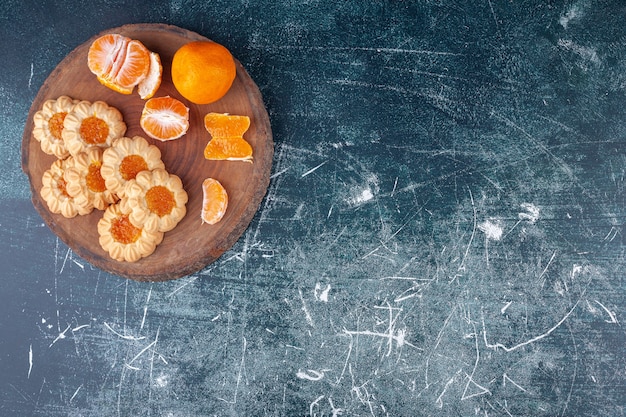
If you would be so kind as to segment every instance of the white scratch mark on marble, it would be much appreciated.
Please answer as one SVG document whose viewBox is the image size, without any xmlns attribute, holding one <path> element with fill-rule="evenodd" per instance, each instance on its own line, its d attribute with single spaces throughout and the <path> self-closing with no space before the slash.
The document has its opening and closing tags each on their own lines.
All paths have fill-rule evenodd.
<svg viewBox="0 0 626 417">
<path fill-rule="evenodd" d="M 181 285 L 170 293 L 169 295 L 168 293 L 168 297 L 172 297 L 173 296 L 179 292 L 187 286 L 195 281 L 198 277 L 199 276 L 194 276 L 186 282 Z"/>
<path fill-rule="evenodd" d="M 475 325 L 473 325 L 474 331 L 472 336 L 475 341 L 475 349 L 476 355 L 475 360 L 471 374 L 467 375 L 468 379 L 461 397 L 461 401 L 471 398 L 485 394 L 492 394 L 488 389 L 477 383 L 474 379 L 474 375 L 479 363 L 480 359 L 480 350 L 478 344 L 478 336 Z M 480 389 L 480 391 L 467 395 L 470 384 L 472 384 Z"/>
<path fill-rule="evenodd" d="M 283 45 L 259 45 L 259 47 L 266 49 L 287 49 L 308 50 L 331 51 L 345 51 L 350 52 L 359 51 L 383 53 L 392 53 L 407 54 L 426 55 L 453 56 L 463 56 L 463 54 L 453 52 L 418 49 L 390 48 L 386 47 L 339 47 L 317 46 L 284 45 Z"/>
<path fill-rule="evenodd" d="M 449 314 L 446 318 L 436 337 L 434 346 L 430 351 L 426 360 L 424 377 L 425 379 L 425 384 L 426 388 L 430 387 L 428 373 L 429 375 L 429 366 L 430 360 L 434 353 L 438 347 L 442 339 L 444 331 L 448 325 L 457 307 L 455 304 L 451 309 Z"/>
<path fill-rule="evenodd" d="M 218 397 L 217 399 L 224 402 L 231 404 L 236 404 L 237 402 L 239 388 L 243 378 L 246 372 L 245 359 L 247 348 L 247 341 L 245 337 L 243 337 L 242 355 L 240 363 L 236 382 L 235 391 L 233 395 L 233 400 L 228 400 Z"/>
<path fill-rule="evenodd" d="M 131 367 L 131 365 L 147 351 L 154 346 L 155 346 L 158 340 L 160 328 L 157 328 L 155 339 L 145 347 L 136 355 L 128 362 L 124 363 L 127 367 Z"/>
<path fill-rule="evenodd" d="M 543 270 L 538 279 L 542 279 L 542 278 L 545 274 L 552 263 L 556 256 L 556 251 L 554 251 L 551 257 L 546 266 Z M 542 286 L 543 288 L 543 284 L 542 282 Z"/>
<path fill-rule="evenodd" d="M 500 343 L 490 344 L 487 340 L 487 335 L 484 318 L 482 319 L 483 335 L 483 339 L 486 347 L 496 350 L 500 348 L 506 352 L 510 352 L 540 340 L 548 336 L 565 322 L 567 319 L 573 312 L 580 301 L 580 297 L 569 311 L 565 314 L 563 318 L 560 320 L 552 327 L 545 332 L 541 334 L 523 342 L 517 344 L 511 347 L 508 347 Z"/>
<path fill-rule="evenodd" d="M 502 121 L 508 126 L 519 132 L 536 147 L 546 155 L 550 157 L 554 162 L 570 179 L 575 180 L 576 178 L 572 169 L 564 160 L 558 157 L 543 143 L 513 121 L 505 116 L 501 115 L 492 110 L 491 115 Z"/>
<path fill-rule="evenodd" d="M 84 328 L 91 327 L 90 324 L 86 324 L 75 327 L 71 331 L 74 333 L 78 331 L 83 329 Z"/>
<path fill-rule="evenodd" d="M 328 162 L 326 161 L 323 162 L 311 169 L 305 172 L 301 175 L 301 178 L 303 178 L 309 175 L 314 172 L 318 169 L 323 166 Z"/>
<path fill-rule="evenodd" d="M 442 409 L 443 407 L 443 397 L 445 394 L 448 388 L 454 381 L 457 375 L 459 375 L 462 371 L 462 369 L 459 369 L 446 383 L 442 391 L 438 397 L 435 402 L 438 408 Z"/>
<path fill-rule="evenodd" d="M 30 344 L 28 358 L 29 366 L 27 375 L 27 379 L 29 379 L 32 371 L 33 365 L 33 351 L 32 344 Z"/>
<path fill-rule="evenodd" d="M 71 404 L 74 399 L 77 395 L 80 390 L 82 389 L 83 385 L 81 384 L 75 391 L 71 397 L 70 396 L 69 403 Z"/>
<path fill-rule="evenodd" d="M 70 328 L 72 326 L 68 325 L 66 329 L 63 331 L 59 333 L 59 334 L 53 341 L 49 346 L 49 348 L 53 346 L 56 342 L 62 339 L 65 339 L 66 335 L 66 333 Z"/>
<path fill-rule="evenodd" d="M 283 174 L 289 170 L 289 168 L 286 168 L 270 176 L 270 179 L 273 179 Z"/>
<path fill-rule="evenodd" d="M 287 348 L 294 349 L 300 351 L 304 351 L 305 349 L 301 347 L 296 346 L 288 344 L 285 344 L 286 349 Z"/>
<path fill-rule="evenodd" d="M 72 262 L 83 270 L 85 269 L 85 268 L 83 264 L 79 262 L 75 259 L 72 258 Z"/>
<path fill-rule="evenodd" d="M 374 413 L 371 399 L 373 396 L 369 394 L 366 386 L 369 381 L 366 382 L 359 386 L 353 386 L 352 391 L 356 393 L 357 397 L 361 402 L 363 404 L 368 406 L 371 416 L 375 417 Z"/>
<path fill-rule="evenodd" d="M 493 5 L 491 0 L 488 0 L 488 2 L 492 16 L 496 26 L 496 30 L 500 29 L 499 28 L 498 20 L 497 19 Z"/>
<path fill-rule="evenodd" d="M 402 311 L 402 309 L 391 307 L 387 302 L 387 306 L 381 306 L 375 308 L 386 309 L 389 311 L 388 333 L 385 333 L 367 330 L 361 331 L 350 331 L 344 328 L 343 333 L 350 336 L 351 338 L 355 336 L 363 336 L 378 337 L 387 340 L 388 349 L 386 354 L 383 356 L 388 357 L 391 355 L 393 348 L 393 342 L 395 342 L 398 349 L 406 345 L 419 350 L 423 350 L 406 341 L 406 329 L 395 330 L 395 323 L 399 315 L 399 313 L 394 317 L 394 311 Z"/>
<path fill-rule="evenodd" d="M 615 324 L 619 324 L 619 323 L 614 312 L 611 311 L 605 306 L 600 302 L 598 300 L 594 300 L 609 316 L 610 320 L 605 320 L 606 323 Z"/>
<path fill-rule="evenodd" d="M 306 320 L 309 325 L 313 327 L 315 327 L 314 322 L 311 315 L 309 311 L 306 303 L 304 299 L 303 294 L 301 289 L 298 290 L 302 305 L 302 309 L 305 315 Z"/>
<path fill-rule="evenodd" d="M 340 374 L 335 383 L 339 385 L 339 383 L 343 377 L 347 368 L 349 368 L 349 359 L 350 359 L 353 348 L 354 342 L 354 338 L 351 337 L 350 340 L 349 347 L 348 345 L 348 350 L 345 361 L 344 360 L 344 365 Z"/>
<path fill-rule="evenodd" d="M 326 370 L 322 370 L 318 371 L 310 369 L 309 369 L 305 371 L 299 370 L 296 374 L 296 376 L 301 379 L 303 379 L 311 381 L 318 381 L 324 378 Z"/>
<path fill-rule="evenodd" d="M 513 385 L 522 391 L 526 393 L 528 393 L 529 392 L 514 381 L 505 373 L 503 373 L 503 386 L 505 387 L 508 380 L 512 385 Z"/>
<path fill-rule="evenodd" d="M 616 238 L 619 233 L 619 229 L 614 226 L 611 226 L 611 228 L 607 234 L 604 239 L 606 241 L 611 242 Z"/>
<path fill-rule="evenodd" d="M 31 62 L 30 69 L 30 73 L 28 83 L 28 89 L 30 89 L 32 85 L 32 82 L 34 74 L 34 63 Z"/>
<path fill-rule="evenodd" d="M 125 372 L 126 367 L 121 367 L 120 378 L 120 380 L 118 385 L 117 406 L 117 411 L 118 417 L 122 417 L 121 410 L 121 400 L 123 387 L 123 383 Z"/>
<path fill-rule="evenodd" d="M 318 414 L 314 413 L 314 407 L 318 406 L 320 401 L 326 397 L 323 395 L 321 395 L 312 402 L 311 403 L 309 406 L 309 416 L 312 417 L 317 415 Z"/>
<path fill-rule="evenodd" d="M 510 302 L 507 302 L 505 306 L 501 309 L 501 314 L 505 314 L 506 310 L 511 306 L 513 302 L 512 301 L 508 301 Z"/>
<path fill-rule="evenodd" d="M 147 298 L 144 306 L 142 319 L 140 327 L 140 331 L 143 330 L 144 327 L 147 314 L 148 306 L 150 301 L 152 290 L 152 286 L 151 286 L 148 292 Z"/>
<path fill-rule="evenodd" d="M 471 205 L 473 212 L 473 226 L 471 235 L 463 257 L 458 269 L 458 271 L 465 271 L 465 261 L 468 255 L 476 232 L 477 226 L 477 212 L 471 189 L 468 189 Z"/>
<path fill-rule="evenodd" d="M 145 336 L 142 336 L 138 337 L 130 335 L 122 334 L 113 329 L 107 322 L 103 322 L 103 325 L 110 331 L 119 337 L 126 340 L 130 340 L 137 341 L 145 339 Z"/>
<path fill-rule="evenodd" d="M 329 405 L 330 405 L 332 414 L 331 417 L 337 417 L 337 416 L 342 414 L 344 410 L 340 408 L 336 408 L 333 403 L 332 398 L 333 397 L 329 397 L 328 399 Z"/>
<path fill-rule="evenodd" d="M 63 273 L 63 272 L 71 251 L 72 250 L 68 248 L 65 255 L 63 262 L 60 269 L 59 274 Z"/>
</svg>

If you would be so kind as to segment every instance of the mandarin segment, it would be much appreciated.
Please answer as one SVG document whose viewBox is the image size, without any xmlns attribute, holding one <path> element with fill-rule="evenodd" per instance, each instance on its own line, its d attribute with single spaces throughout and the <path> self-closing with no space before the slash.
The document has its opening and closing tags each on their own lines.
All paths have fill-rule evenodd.
<svg viewBox="0 0 626 417">
<path fill-rule="evenodd" d="M 88 66 L 91 72 L 97 75 L 105 74 L 113 72 L 113 67 L 120 64 L 121 60 L 117 61 L 118 57 L 124 55 L 126 46 L 130 39 L 122 35 L 116 34 L 106 34 L 96 39 L 90 46 L 88 53 Z"/>
<path fill-rule="evenodd" d="M 211 135 L 211 139 L 204 149 L 204 155 L 207 160 L 226 160 L 252 162 L 253 158 L 253 151 L 251 145 L 242 137 L 250 125 L 250 120 L 248 116 L 232 115 L 217 113 L 208 113 L 204 119 L 205 128 Z"/>
<path fill-rule="evenodd" d="M 141 98 L 145 100 L 152 98 L 155 94 L 161 85 L 163 68 L 161 62 L 159 54 L 150 51 L 150 62 L 149 71 L 145 79 L 138 84 L 138 92 Z"/>
<path fill-rule="evenodd" d="M 202 185 L 203 197 L 201 215 L 202 223 L 214 224 L 218 222 L 222 219 L 226 212 L 228 204 L 228 195 L 225 189 L 218 180 L 212 178 L 208 178 L 203 181 Z"/>
</svg>

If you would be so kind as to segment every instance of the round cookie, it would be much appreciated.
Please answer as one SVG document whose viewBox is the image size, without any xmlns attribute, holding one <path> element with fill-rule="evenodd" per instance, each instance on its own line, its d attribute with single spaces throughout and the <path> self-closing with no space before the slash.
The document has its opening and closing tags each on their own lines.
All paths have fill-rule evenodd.
<svg viewBox="0 0 626 417">
<path fill-rule="evenodd" d="M 101 173 L 103 150 L 98 147 L 93 147 L 73 157 L 74 162 L 72 166 L 66 169 L 64 177 L 67 183 L 66 190 L 75 199 L 78 204 L 87 205 L 91 205 L 97 209 L 102 210 L 106 209 L 109 205 L 117 201 L 117 196 L 107 188 Z"/>
<path fill-rule="evenodd" d="M 65 117 L 63 127 L 62 135 L 66 147 L 71 155 L 76 155 L 92 147 L 108 148 L 114 140 L 123 136 L 126 131 L 126 125 L 119 110 L 102 101 L 91 102 L 83 100 L 76 104 L 71 112 Z"/>
<path fill-rule="evenodd" d="M 82 215 L 89 214 L 93 209 L 93 205 L 87 204 L 79 204 L 67 191 L 66 187 L 67 183 L 64 177 L 65 171 L 74 164 L 71 156 L 64 160 L 58 159 L 54 161 L 49 169 L 45 171 L 42 177 L 42 186 L 40 194 L 47 204 L 50 211 L 56 214 L 60 214 L 67 218 L 72 218 L 79 214 Z"/>
<path fill-rule="evenodd" d="M 113 192 L 117 194 L 120 198 L 124 196 L 124 188 L 127 182 L 135 178 L 138 173 L 145 170 L 149 171 L 155 169 L 165 169 L 165 165 L 161 159 L 161 152 L 157 147 L 148 143 L 146 139 L 140 136 L 136 136 L 132 138 L 124 137 L 120 138 L 113 142 L 112 146 L 106 149 L 103 154 L 103 164 L 101 170 L 101 174 L 105 181 L 106 187 Z"/>
<path fill-rule="evenodd" d="M 74 100 L 67 96 L 61 96 L 56 99 L 46 100 L 43 104 L 41 109 L 34 114 L 33 119 L 34 126 L 33 131 L 34 138 L 39 142 L 44 153 L 55 156 L 60 159 L 64 159 L 69 156 L 69 152 L 66 147 L 62 134 L 64 127 L 64 121 L 67 115 L 71 113 L 75 105 L 80 100 Z"/>
<path fill-rule="evenodd" d="M 134 262 L 153 253 L 157 246 L 163 240 L 163 233 L 159 232 L 148 232 L 147 230 L 133 226 L 128 218 L 128 214 L 123 214 L 120 209 L 119 203 L 109 206 L 104 212 L 103 217 L 99 220 L 97 227 L 99 238 L 99 242 L 103 250 L 107 251 L 112 258 L 118 261 Z"/>
<path fill-rule="evenodd" d="M 145 171 L 138 173 L 135 179 L 129 181 L 126 185 L 124 193 L 125 197 L 120 202 L 121 211 L 129 214 L 129 220 L 135 227 L 142 227 L 146 230 L 165 232 L 172 230 L 186 214 L 186 204 L 188 200 L 188 196 L 179 177 L 169 173 L 163 169 L 155 169 L 151 171 Z"/>
</svg>

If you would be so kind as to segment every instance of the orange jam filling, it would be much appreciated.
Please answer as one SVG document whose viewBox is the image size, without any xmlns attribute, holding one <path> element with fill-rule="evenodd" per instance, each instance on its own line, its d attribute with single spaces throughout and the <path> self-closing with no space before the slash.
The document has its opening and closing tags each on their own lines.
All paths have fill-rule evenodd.
<svg viewBox="0 0 626 417">
<path fill-rule="evenodd" d="M 48 121 L 48 125 L 50 132 L 54 138 L 58 140 L 62 140 L 62 131 L 64 127 L 64 120 L 67 114 L 66 112 L 58 112 L 53 115 Z"/>
<path fill-rule="evenodd" d="M 145 197 L 148 208 L 154 213 L 161 217 L 172 212 L 176 204 L 174 196 L 174 193 L 164 186 L 154 186 L 147 191 Z"/>
<path fill-rule="evenodd" d="M 127 155 L 121 162 L 119 169 L 119 171 L 123 178 L 127 181 L 134 179 L 139 172 L 146 170 L 148 170 L 148 166 L 144 158 L 138 155 Z"/>
<path fill-rule="evenodd" d="M 102 163 L 97 161 L 91 163 L 88 168 L 88 172 L 86 176 L 86 184 L 89 189 L 94 192 L 99 193 L 106 191 L 106 187 L 105 182 L 101 174 L 100 170 Z"/>
<path fill-rule="evenodd" d="M 127 215 L 121 215 L 111 221 L 111 234 L 114 240 L 120 243 L 125 244 L 129 244 L 133 243 L 137 241 L 141 235 L 142 229 L 137 228 L 132 225 Z"/>
<path fill-rule="evenodd" d="M 84 142 L 90 145 L 96 145 L 105 143 L 109 133 L 109 127 L 105 121 L 95 116 L 91 116 L 84 119 L 81 124 L 79 132 Z"/>
<path fill-rule="evenodd" d="M 57 187 L 60 192 L 64 197 L 71 198 L 66 189 L 67 183 L 64 178 L 60 177 L 59 177 L 57 181 Z"/>
</svg>

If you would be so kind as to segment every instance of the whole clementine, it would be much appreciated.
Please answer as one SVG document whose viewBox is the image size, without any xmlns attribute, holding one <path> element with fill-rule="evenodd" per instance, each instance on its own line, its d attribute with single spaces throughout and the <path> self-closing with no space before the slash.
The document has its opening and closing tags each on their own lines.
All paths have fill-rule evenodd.
<svg viewBox="0 0 626 417">
<path fill-rule="evenodd" d="M 236 76 L 236 68 L 234 59 L 227 48 L 213 41 L 193 41 L 184 45 L 177 50 L 172 60 L 171 73 L 174 86 L 183 97 L 196 104 L 208 104 L 216 101 L 223 97 L 229 90 Z"/>
</svg>

